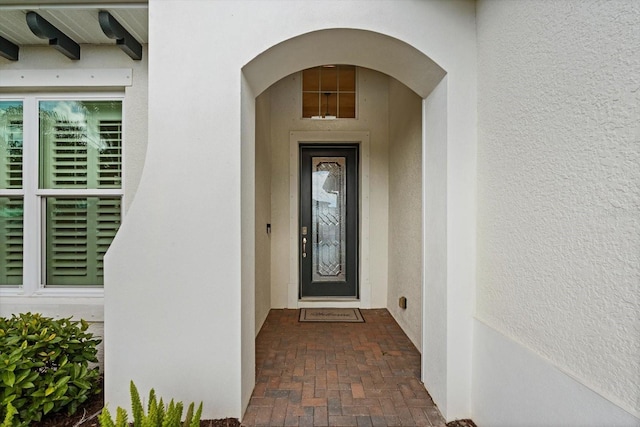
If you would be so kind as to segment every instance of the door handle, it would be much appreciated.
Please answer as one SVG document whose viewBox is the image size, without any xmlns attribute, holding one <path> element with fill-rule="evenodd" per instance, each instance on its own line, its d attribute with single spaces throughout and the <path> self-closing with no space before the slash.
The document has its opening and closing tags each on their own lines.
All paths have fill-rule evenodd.
<svg viewBox="0 0 640 427">
<path fill-rule="evenodd" d="M 302 242 L 302 257 L 305 258 L 306 258 L 306 248 L 307 238 L 305 237 L 303 237 Z"/>
</svg>

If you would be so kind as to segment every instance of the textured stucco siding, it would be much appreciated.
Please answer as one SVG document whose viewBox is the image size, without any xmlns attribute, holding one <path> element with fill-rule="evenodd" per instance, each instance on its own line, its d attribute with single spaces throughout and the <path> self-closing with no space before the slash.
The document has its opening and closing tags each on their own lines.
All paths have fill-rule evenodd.
<svg viewBox="0 0 640 427">
<path fill-rule="evenodd" d="M 258 334 L 271 308 L 271 234 L 267 232 L 267 224 L 271 224 L 271 145 L 270 134 L 271 130 L 270 123 L 270 92 L 267 90 L 257 97 L 255 102 L 256 108 L 255 167 L 255 333 Z"/>
<path fill-rule="evenodd" d="M 393 316 L 417 348 L 422 348 L 422 242 L 420 238 L 422 232 L 422 99 L 408 88 L 396 80 L 390 78 L 389 87 L 389 245 L 389 271 L 387 307 Z M 399 308 L 398 299 L 402 296 L 407 297 L 407 309 Z"/>
<path fill-rule="evenodd" d="M 485 323 L 526 346 L 601 395 L 633 413 L 640 413 L 640 112 L 640 2 L 628 1 L 479 1 L 477 10 L 479 80 L 477 317 Z"/>
</svg>

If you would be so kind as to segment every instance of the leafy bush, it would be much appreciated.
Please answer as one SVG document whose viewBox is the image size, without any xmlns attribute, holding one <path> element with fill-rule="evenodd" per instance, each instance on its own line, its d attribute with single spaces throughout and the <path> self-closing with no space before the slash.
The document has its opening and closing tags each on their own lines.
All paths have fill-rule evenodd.
<svg viewBox="0 0 640 427">
<path fill-rule="evenodd" d="M 101 342 L 87 331 L 88 323 L 84 321 L 72 321 L 68 318 L 56 320 L 37 314 L 27 313 L 0 319 L 0 419 L 7 419 L 11 407 L 15 407 L 17 418 L 12 421 L 14 426 L 27 425 L 35 421 L 40 421 L 43 415 L 64 410 L 71 414 L 92 395 L 100 392 L 98 386 L 100 374 L 98 368 L 89 368 L 89 362 L 97 362 L 97 345 Z"/>
<path fill-rule="evenodd" d="M 13 423 L 14 416 L 17 412 L 16 408 L 10 403 L 8 403 L 4 421 L 3 422 L 0 426 L 1 427 L 12 427 Z"/>
<path fill-rule="evenodd" d="M 149 395 L 147 414 L 145 414 L 139 393 L 132 380 L 130 386 L 133 420 L 133 427 L 199 427 L 202 410 L 202 402 L 194 415 L 194 403 L 192 402 L 187 411 L 184 422 L 181 422 L 183 409 L 183 402 L 174 403 L 173 398 L 170 402 L 168 406 L 164 405 L 162 398 L 157 402 L 155 392 L 152 388 Z M 106 406 L 98 417 L 101 427 L 129 427 L 127 411 L 118 406 L 115 422 L 112 418 Z"/>
</svg>

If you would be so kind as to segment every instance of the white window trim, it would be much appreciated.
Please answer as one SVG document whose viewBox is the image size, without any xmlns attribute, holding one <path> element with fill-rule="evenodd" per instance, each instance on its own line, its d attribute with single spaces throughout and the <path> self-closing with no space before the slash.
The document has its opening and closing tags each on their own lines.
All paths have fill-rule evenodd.
<svg viewBox="0 0 640 427">
<path fill-rule="evenodd" d="M 63 194 L 67 196 L 117 196 L 121 198 L 121 213 L 124 218 L 125 161 L 126 153 L 125 92 L 40 92 L 36 93 L 14 93 L 0 97 L 0 101 L 23 101 L 23 176 L 22 189 L 0 190 L 0 197 L 11 195 L 23 197 L 23 280 L 20 286 L 0 286 L 0 297 L 53 297 L 104 298 L 104 290 L 102 286 L 65 286 L 46 287 L 43 282 L 42 266 L 45 255 L 42 235 L 45 226 L 42 211 L 42 204 L 45 197 Z M 39 130 L 38 109 L 39 101 L 62 100 L 94 101 L 107 100 L 120 101 L 122 105 L 122 151 L 121 160 L 122 180 L 120 189 L 78 189 L 66 190 L 38 189 L 38 170 Z M 40 224 L 36 227 L 30 227 L 26 224 Z M 31 143 L 38 140 L 37 144 Z"/>
<path fill-rule="evenodd" d="M 58 87 L 73 87 L 77 88 L 82 87 L 124 87 L 132 85 L 132 69 L 126 68 L 124 69 L 57 69 L 17 70 L 0 70 L 0 87 L 12 88 L 21 87 L 49 88 Z"/>
</svg>

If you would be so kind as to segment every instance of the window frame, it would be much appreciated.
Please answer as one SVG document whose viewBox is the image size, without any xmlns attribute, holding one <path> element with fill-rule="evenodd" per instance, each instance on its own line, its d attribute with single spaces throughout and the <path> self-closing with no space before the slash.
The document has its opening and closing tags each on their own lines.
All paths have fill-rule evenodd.
<svg viewBox="0 0 640 427">
<path fill-rule="evenodd" d="M 94 297 L 104 297 L 104 287 L 100 285 L 70 285 L 46 286 L 44 282 L 46 271 L 44 267 L 46 258 L 46 243 L 44 239 L 46 232 L 45 204 L 48 197 L 108 197 L 120 199 L 121 225 L 124 217 L 124 197 L 126 185 L 126 112 L 125 93 L 120 91 L 53 91 L 49 92 L 31 92 L 4 94 L 0 95 L 0 101 L 21 101 L 23 106 L 23 132 L 22 189 L 0 190 L 0 197 L 8 196 L 23 197 L 23 276 L 21 285 L 0 285 L 0 295 L 29 296 Z M 39 152 L 40 148 L 39 127 L 39 106 L 41 101 L 120 101 L 122 114 L 121 123 L 121 184 L 119 189 L 49 189 L 39 188 Z"/>
</svg>

